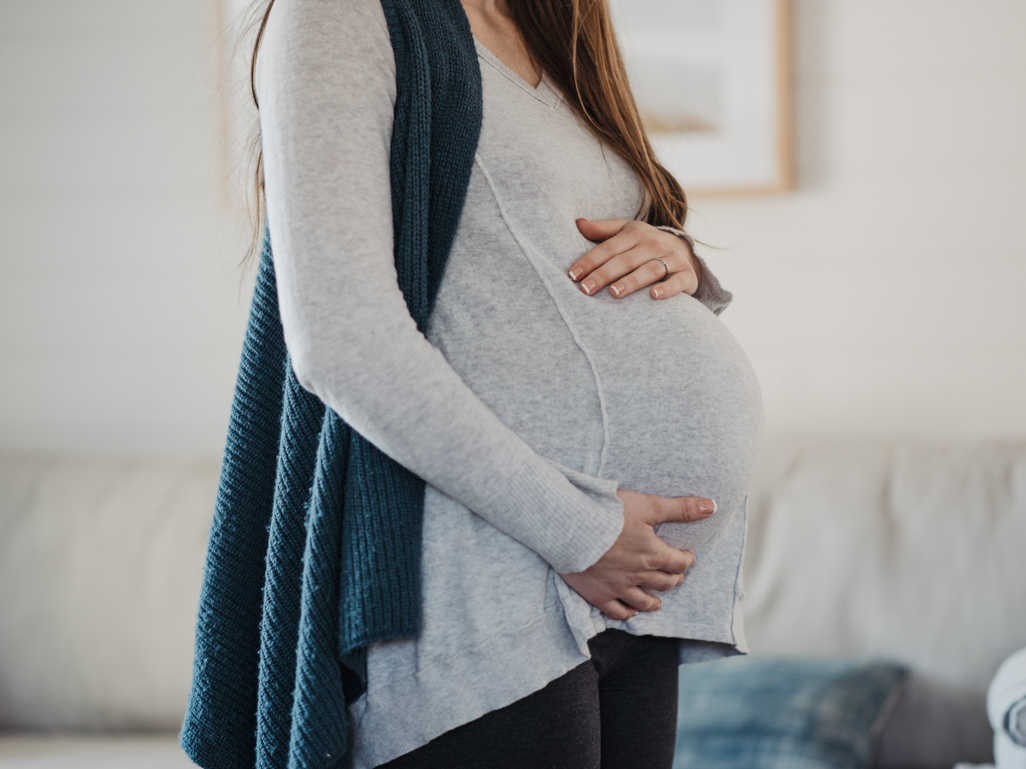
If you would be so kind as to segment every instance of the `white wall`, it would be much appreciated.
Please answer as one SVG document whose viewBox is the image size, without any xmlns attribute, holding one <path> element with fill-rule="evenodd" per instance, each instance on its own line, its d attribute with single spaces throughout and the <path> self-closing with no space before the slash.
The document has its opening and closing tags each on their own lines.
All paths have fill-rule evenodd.
<svg viewBox="0 0 1026 769">
<path fill-rule="evenodd" d="M 990 436 L 1026 436 L 1026 301 L 1026 249 L 1020 227 L 1026 200 L 1026 4 L 1021 0 L 796 0 L 796 83 L 799 189 L 780 197 L 696 200 L 691 227 L 703 239 L 726 249 L 711 259 L 738 300 L 723 318 L 749 351 L 762 381 L 772 431 Z M 222 445 L 248 298 L 240 289 L 238 237 L 216 204 L 213 0 L 74 2 L 70 0 L 0 1 L 0 448 L 217 455 Z"/>
<path fill-rule="evenodd" d="M 1026 232 L 1026 4 L 1018 0 L 796 0 L 796 83 L 799 190 L 783 197 L 696 201 L 692 228 L 707 241 L 729 248 L 716 265 L 739 300 L 723 317 L 752 357 L 763 383 L 769 430 L 985 437 L 1026 435 Z"/>
<path fill-rule="evenodd" d="M 240 299 L 237 246 L 221 247 L 229 240 L 227 217 L 218 214 L 218 180 L 214 160 L 216 124 L 214 5 L 212 0 L 149 1 L 0 0 L 0 343 L 0 448 L 76 451 L 217 454 L 222 446 L 248 299 Z"/>
</svg>

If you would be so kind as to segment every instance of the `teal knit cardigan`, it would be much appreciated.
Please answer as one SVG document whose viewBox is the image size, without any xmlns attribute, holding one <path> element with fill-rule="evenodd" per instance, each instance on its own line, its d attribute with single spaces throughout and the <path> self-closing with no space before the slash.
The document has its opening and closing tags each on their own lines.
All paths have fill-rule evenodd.
<svg viewBox="0 0 1026 769">
<path fill-rule="evenodd" d="M 312 394 L 300 388 L 289 362 L 279 315 L 270 234 L 266 234 L 239 371 L 209 543 L 197 625 L 193 681 L 180 742 L 190 758 L 205 769 L 292 769 L 339 766 L 348 751 L 346 705 L 365 690 L 366 648 L 372 642 L 418 635 L 420 618 L 420 568 L 424 481 L 380 452 Z M 426 327 L 463 206 L 480 130 L 482 109 L 480 71 L 469 24 L 459 0 L 382 0 L 396 61 L 397 95 L 390 161 L 395 259 L 399 282 L 411 314 L 422 331 Z"/>
</svg>

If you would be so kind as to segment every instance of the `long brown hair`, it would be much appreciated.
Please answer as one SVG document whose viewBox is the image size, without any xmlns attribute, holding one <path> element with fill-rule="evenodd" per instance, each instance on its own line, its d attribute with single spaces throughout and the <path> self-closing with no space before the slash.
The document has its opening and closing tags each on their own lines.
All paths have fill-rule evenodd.
<svg viewBox="0 0 1026 769">
<path fill-rule="evenodd" d="M 510 11 L 532 57 L 558 85 L 570 105 L 586 122 L 599 139 L 621 156 L 637 172 L 646 195 L 647 210 L 637 212 L 650 224 L 683 228 L 688 210 L 685 195 L 679 183 L 657 160 L 648 139 L 632 94 L 613 27 L 607 0 L 507 0 Z"/>
<path fill-rule="evenodd" d="M 530 56 L 558 85 L 570 105 L 587 124 L 599 139 L 621 156 L 638 173 L 646 199 L 639 213 L 649 224 L 683 228 L 688 211 L 685 193 L 678 182 L 658 161 L 648 139 L 632 94 L 606 0 L 507 0 L 512 17 L 523 37 Z M 254 180 L 256 197 L 254 252 L 263 226 L 264 186 L 262 154 L 257 146 Z M 254 103 L 259 110 L 255 86 L 256 59 L 267 21 L 275 0 L 268 0 L 258 28 L 250 65 L 250 85 Z"/>
</svg>

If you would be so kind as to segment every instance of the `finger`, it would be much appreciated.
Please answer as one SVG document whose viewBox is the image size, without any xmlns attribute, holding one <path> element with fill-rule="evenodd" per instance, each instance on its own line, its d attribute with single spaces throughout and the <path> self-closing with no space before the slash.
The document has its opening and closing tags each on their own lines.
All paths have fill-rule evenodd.
<svg viewBox="0 0 1026 769">
<path fill-rule="evenodd" d="M 602 265 L 614 257 L 635 247 L 644 236 L 642 231 L 629 223 L 622 230 L 604 241 L 581 257 L 570 267 L 568 273 L 573 281 L 582 280 Z"/>
<path fill-rule="evenodd" d="M 695 558 L 694 554 L 689 551 L 681 550 L 671 547 L 656 536 L 655 540 L 665 546 L 658 547 L 644 559 L 645 573 L 652 572 L 662 572 L 674 576 L 680 575 L 693 565 Z"/>
<path fill-rule="evenodd" d="M 619 620 L 627 620 L 637 615 L 638 611 L 629 607 L 617 600 L 614 600 L 595 607 L 611 618 Z"/>
<path fill-rule="evenodd" d="M 682 293 L 694 294 L 698 287 L 698 278 L 688 254 L 679 247 L 675 247 L 654 255 L 653 261 L 646 265 L 643 274 L 644 280 L 632 290 L 652 285 L 650 294 L 654 299 L 665 298 Z M 610 290 L 614 295 L 618 295 L 617 290 L 618 286 L 614 284 Z"/>
<path fill-rule="evenodd" d="M 670 522 L 694 522 L 702 520 L 714 514 L 717 505 L 713 500 L 697 497 L 653 497 L 654 504 L 650 520 L 651 524 Z"/>
<path fill-rule="evenodd" d="M 655 257 L 643 262 L 639 267 L 629 274 L 613 283 L 609 289 L 610 293 L 617 298 L 622 298 L 643 288 L 656 284 L 662 286 L 666 283 L 660 283 L 666 274 L 669 264 L 665 265 Z M 675 276 L 671 275 L 667 282 Z"/>
<path fill-rule="evenodd" d="M 694 273 L 689 271 L 674 273 L 665 281 L 654 284 L 649 292 L 653 299 L 665 299 L 683 293 L 693 295 L 698 289 L 698 280 Z"/>
<path fill-rule="evenodd" d="M 604 264 L 582 279 L 582 290 L 591 295 L 608 285 L 611 296 L 622 298 L 643 288 L 669 279 L 675 275 L 680 275 L 675 284 L 692 293 L 697 289 L 698 281 L 692 264 L 676 236 L 670 236 L 672 247 L 667 246 L 666 233 L 638 225 L 599 247 L 612 249 L 613 245 L 636 240 L 635 245 L 610 259 Z"/>
<path fill-rule="evenodd" d="M 639 611 L 658 611 L 661 607 L 661 601 L 656 597 L 651 595 L 638 587 L 631 587 L 618 596 L 618 600 L 630 607 Z"/>
<path fill-rule="evenodd" d="M 602 264 L 589 274 L 582 277 L 580 283 L 581 289 L 587 294 L 592 295 L 633 272 L 648 265 L 648 270 L 652 269 L 652 263 L 661 253 L 659 245 L 635 233 L 624 232 L 595 249 L 603 249 L 603 253 L 609 255 Z M 654 262 L 659 270 L 653 271 L 648 284 L 661 278 L 667 271 L 660 262 Z"/>
<path fill-rule="evenodd" d="M 638 587 L 648 590 L 653 590 L 661 592 L 671 589 L 680 585 L 683 582 L 684 574 L 672 574 L 665 571 L 652 571 L 641 575 L 641 579 L 638 583 Z"/>
<path fill-rule="evenodd" d="M 601 242 L 611 237 L 621 231 L 627 225 L 628 220 L 623 219 L 601 220 L 591 220 L 583 217 L 575 220 L 579 230 L 584 237 L 594 242 Z"/>
</svg>

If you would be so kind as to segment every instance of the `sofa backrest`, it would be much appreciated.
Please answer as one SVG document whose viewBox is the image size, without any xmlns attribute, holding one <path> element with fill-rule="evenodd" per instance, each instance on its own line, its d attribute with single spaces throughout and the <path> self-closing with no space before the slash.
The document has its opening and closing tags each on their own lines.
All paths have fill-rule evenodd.
<svg viewBox="0 0 1026 769">
<path fill-rule="evenodd" d="M 984 690 L 1001 660 L 1026 644 L 1026 444 L 969 444 L 942 446 L 769 439 L 750 500 L 750 528 L 745 565 L 745 622 L 752 653 L 879 656 L 906 661 L 916 672 L 884 734 L 879 764 L 886 767 L 949 767 L 957 760 L 981 760 L 989 755 L 990 733 L 983 707 Z M 218 462 L 129 462 L 0 455 L 0 728 L 175 730 L 181 722 L 190 683 L 195 612 L 218 471 Z"/>
<path fill-rule="evenodd" d="M 0 455 L 0 729 L 141 730 L 176 730 L 181 724 L 191 679 L 193 630 L 218 469 L 217 462 L 131 462 L 40 458 Z"/>
<path fill-rule="evenodd" d="M 989 757 L 991 735 L 983 706 L 986 687 L 1003 658 L 1026 645 L 1026 444 L 1002 443 L 927 445 L 858 441 L 768 440 L 750 502 L 750 529 L 745 558 L 745 629 L 753 653 L 878 656 L 905 661 L 914 673 L 884 736 L 879 763 L 884 766 L 949 766 L 957 760 L 981 761 Z"/>
</svg>

